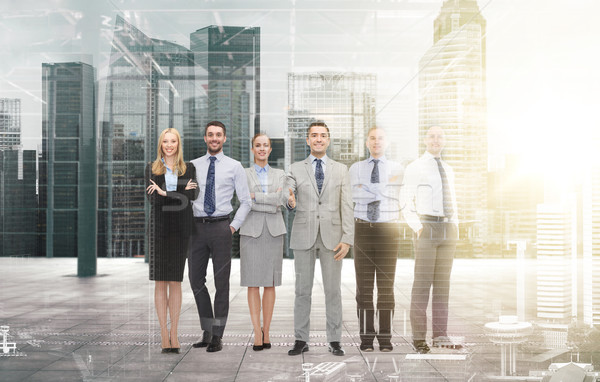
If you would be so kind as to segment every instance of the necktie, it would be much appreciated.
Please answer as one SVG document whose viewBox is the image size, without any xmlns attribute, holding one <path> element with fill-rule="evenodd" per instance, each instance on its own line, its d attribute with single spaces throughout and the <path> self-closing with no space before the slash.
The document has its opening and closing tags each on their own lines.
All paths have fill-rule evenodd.
<svg viewBox="0 0 600 382">
<path fill-rule="evenodd" d="M 217 158 L 213 156 L 209 158 L 211 162 L 207 174 L 205 190 L 204 207 L 205 212 L 210 216 L 214 213 L 215 209 L 215 202 L 216 198 L 215 193 L 215 162 Z"/>
<path fill-rule="evenodd" d="M 380 216 L 380 201 L 374 201 L 367 204 L 367 217 L 369 221 L 374 222 L 378 220 Z M 378 165 L 379 159 L 373 159 L 373 168 L 371 174 L 370 183 L 379 183 L 379 172 Z"/>
<path fill-rule="evenodd" d="M 442 165 L 440 158 L 435 158 L 438 168 L 442 182 L 443 202 L 444 216 L 449 217 L 453 216 L 453 212 L 452 199 L 450 193 L 450 189 L 446 173 Z"/>
<path fill-rule="evenodd" d="M 321 191 L 324 179 L 324 174 L 322 166 L 322 160 L 320 159 L 316 159 L 316 165 L 315 176 L 318 189 L 319 193 L 321 193 Z"/>
</svg>

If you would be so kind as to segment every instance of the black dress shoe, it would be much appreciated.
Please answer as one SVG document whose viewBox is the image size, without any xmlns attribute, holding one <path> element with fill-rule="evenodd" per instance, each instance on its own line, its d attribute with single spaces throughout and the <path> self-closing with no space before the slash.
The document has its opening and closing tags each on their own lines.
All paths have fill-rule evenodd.
<svg viewBox="0 0 600 382">
<path fill-rule="evenodd" d="M 380 344 L 379 348 L 381 352 L 391 352 L 393 349 L 393 345 L 389 342 L 380 342 Z"/>
<path fill-rule="evenodd" d="M 212 336 L 208 331 L 204 331 L 202 341 L 195 343 L 191 346 L 194 348 L 202 348 L 206 347 L 210 344 Z"/>
<path fill-rule="evenodd" d="M 370 352 L 374 351 L 373 343 L 371 341 L 370 343 L 368 342 L 363 341 L 360 346 L 360 350 L 364 352 Z"/>
<path fill-rule="evenodd" d="M 170 348 L 170 353 L 179 354 L 180 354 L 180 348 Z"/>
<path fill-rule="evenodd" d="M 162 348 L 161 353 L 164 354 L 169 353 L 171 352 L 171 348 Z"/>
<path fill-rule="evenodd" d="M 413 341 L 413 345 L 416 351 L 421 354 L 425 354 L 430 353 L 430 349 L 426 342 L 427 341 L 421 340 L 415 340 L 417 341 Z"/>
<path fill-rule="evenodd" d="M 300 340 L 296 340 L 292 349 L 288 351 L 288 355 L 292 356 L 296 355 L 300 355 L 301 353 L 306 352 L 310 349 L 309 348 L 306 342 Z"/>
<path fill-rule="evenodd" d="M 207 352 L 217 352 L 222 350 L 222 344 L 221 337 L 214 335 L 212 338 L 210 343 L 207 348 Z"/>
<path fill-rule="evenodd" d="M 333 355 L 340 356 L 344 356 L 345 354 L 344 350 L 341 347 L 339 342 L 331 342 L 329 346 L 329 350 Z"/>
</svg>

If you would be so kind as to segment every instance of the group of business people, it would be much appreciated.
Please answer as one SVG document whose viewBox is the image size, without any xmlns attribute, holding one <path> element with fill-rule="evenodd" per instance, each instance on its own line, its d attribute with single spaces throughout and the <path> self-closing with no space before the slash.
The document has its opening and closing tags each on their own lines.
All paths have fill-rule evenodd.
<svg viewBox="0 0 600 382">
<path fill-rule="evenodd" d="M 295 343 L 288 355 L 298 355 L 308 351 L 312 289 L 316 259 L 320 261 L 326 306 L 326 329 L 329 351 L 336 356 L 345 355 L 341 346 L 342 322 L 341 281 L 342 260 L 353 245 L 356 276 L 356 298 L 362 351 L 373 351 L 376 338 L 381 351 L 392 351 L 392 322 L 394 311 L 394 279 L 399 246 L 399 221 L 402 214 L 415 233 L 415 272 L 411 303 L 411 318 L 414 348 L 422 354 L 430 351 L 426 341 L 427 325 L 426 309 L 432 293 L 433 346 L 459 348 L 447 335 L 449 281 L 457 235 L 456 203 L 453 170 L 439 158 L 445 142 L 443 131 L 438 127 L 430 128 L 425 139 L 427 152 L 404 169 L 397 163 L 386 158 L 387 137 L 384 130 L 376 127 L 369 130 L 366 144 L 370 154 L 369 159 L 353 164 L 350 169 L 326 155 L 330 141 L 329 127 L 323 122 L 312 122 L 308 128 L 306 141 L 311 153 L 305 160 L 292 164 L 288 174 L 267 165 L 272 143 L 266 134 L 258 134 L 251 140 L 255 164 L 247 169 L 223 153 L 227 127 L 219 121 L 210 121 L 205 128 L 204 137 L 207 147 L 207 154 L 188 163 L 183 162 L 179 133 L 174 129 L 164 129 L 159 139 L 157 158 L 147 169 L 147 194 L 152 204 L 150 226 L 150 279 L 155 281 L 155 303 L 161 329 L 161 346 L 164 353 L 179 353 L 180 345 L 177 336 L 177 325 L 181 307 L 181 284 L 187 257 L 190 282 L 197 306 L 203 337 L 192 347 L 214 352 L 222 350 L 222 338 L 228 316 L 231 239 L 236 229 L 240 232 L 241 285 L 248 287 L 248 304 L 254 331 L 254 351 L 271 348 L 269 333 L 275 300 L 275 287 L 282 284 L 282 254 L 286 230 L 281 208 L 296 210 L 289 246 L 294 250 L 295 282 L 294 327 Z M 206 285 L 208 258 L 212 258 L 215 294 L 212 301 Z M 230 216 L 234 191 L 239 201 L 239 207 L 231 221 Z M 378 292 L 376 309 L 373 294 L 376 281 Z M 171 319 L 170 330 L 167 324 L 167 312 Z"/>
</svg>

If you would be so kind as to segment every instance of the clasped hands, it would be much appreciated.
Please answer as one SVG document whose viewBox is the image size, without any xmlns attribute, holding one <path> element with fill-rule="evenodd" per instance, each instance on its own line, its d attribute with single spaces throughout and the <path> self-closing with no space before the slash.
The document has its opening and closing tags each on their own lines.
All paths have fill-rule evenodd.
<svg viewBox="0 0 600 382">
<path fill-rule="evenodd" d="M 147 188 L 146 190 L 149 195 L 155 192 L 159 195 L 163 196 L 167 195 L 166 191 L 161 189 L 153 180 L 150 180 L 150 184 Z M 197 187 L 197 183 L 193 182 L 191 178 L 186 185 L 185 190 L 196 189 Z"/>
</svg>

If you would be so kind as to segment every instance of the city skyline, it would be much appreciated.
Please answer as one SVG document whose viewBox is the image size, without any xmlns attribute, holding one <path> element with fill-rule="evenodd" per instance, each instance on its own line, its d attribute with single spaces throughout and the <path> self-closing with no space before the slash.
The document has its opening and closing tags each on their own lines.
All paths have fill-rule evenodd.
<svg viewBox="0 0 600 382">
<path fill-rule="evenodd" d="M 378 3 L 366 2 L 345 2 L 343 8 L 333 11 L 336 1 L 326 1 L 317 6 L 300 1 L 275 7 L 268 0 L 250 4 L 231 1 L 201 4 L 191 8 L 187 2 L 178 2 L 165 13 L 160 2 L 148 2 L 143 10 L 128 1 L 120 2 L 118 9 L 108 3 L 78 5 L 71 1 L 58 2 L 64 7 L 57 11 L 31 11 L 18 4 L 6 5 L 7 12 L 0 22 L 5 29 L 12 30 L 18 25 L 28 27 L 27 32 L 8 40 L 5 51 L 10 53 L 0 66 L 0 97 L 24 98 L 24 143 L 26 148 L 35 148 L 41 137 L 41 128 L 36 124 L 41 118 L 39 85 L 32 81 L 32 72 L 38 71 L 34 62 L 71 61 L 91 59 L 101 75 L 109 56 L 110 35 L 116 14 L 126 15 L 149 35 L 181 43 L 193 31 L 208 25 L 260 25 L 263 45 L 261 104 L 264 129 L 279 137 L 285 126 L 285 81 L 287 72 L 330 70 L 375 72 L 379 81 L 377 115 L 378 122 L 393 126 L 392 139 L 403 157 L 415 158 L 420 150 L 416 146 L 417 136 L 416 79 L 419 58 L 432 43 L 431 30 L 443 1 L 425 1 L 403 4 L 390 0 Z M 478 3 L 487 22 L 488 113 L 490 168 L 501 165 L 505 152 L 525 154 L 524 167 L 551 175 L 555 169 L 563 170 L 585 157 L 588 148 L 582 136 L 600 124 L 599 118 L 590 112 L 598 97 L 590 83 L 596 83 L 592 63 L 599 54 L 582 48 L 592 35 L 591 16 L 600 6 L 590 0 L 569 5 L 570 12 L 559 12 L 566 3 L 558 1 L 520 3 L 496 0 Z M 542 170 L 535 168 L 535 159 L 549 151 L 564 152 L 563 161 L 553 155 Z M 29 20 L 47 19 L 51 27 L 49 33 L 41 34 Z M 567 31 L 554 30 L 557 25 L 572 25 Z M 532 11 L 539 15 L 535 20 L 527 17 Z M 569 126 L 569 135 L 562 127 Z M 580 44 L 568 44 L 573 39 Z"/>
</svg>

